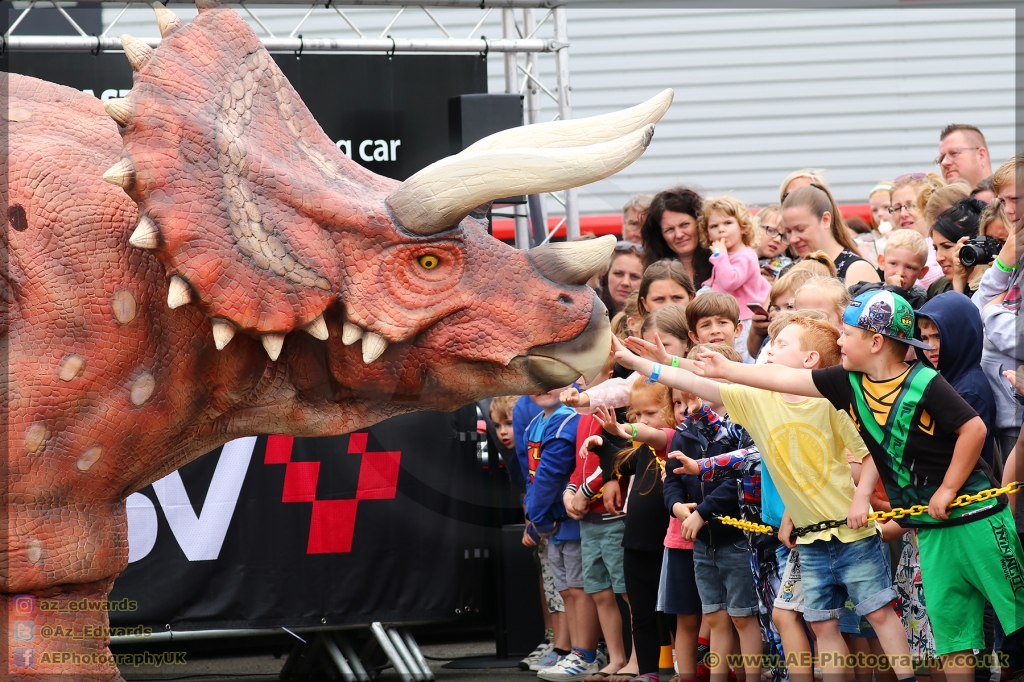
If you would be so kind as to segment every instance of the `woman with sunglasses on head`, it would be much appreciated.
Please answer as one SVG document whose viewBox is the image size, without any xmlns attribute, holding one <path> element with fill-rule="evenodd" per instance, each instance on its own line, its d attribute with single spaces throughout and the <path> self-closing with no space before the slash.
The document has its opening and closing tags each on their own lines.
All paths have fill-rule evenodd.
<svg viewBox="0 0 1024 682">
<path fill-rule="evenodd" d="M 602 278 L 601 299 L 609 312 L 609 316 L 613 316 L 622 310 L 631 293 L 638 288 L 644 273 L 644 267 L 641 247 L 628 241 L 618 241 L 610 260 L 608 270 Z"/>
<path fill-rule="evenodd" d="M 814 251 L 823 251 L 834 264 L 839 278 L 848 286 L 862 282 L 879 282 L 880 278 L 875 267 L 859 255 L 858 247 L 847 228 L 831 193 L 825 184 L 812 183 L 783 192 L 784 198 L 782 205 L 784 234 L 798 257 L 804 257 Z"/>
<path fill-rule="evenodd" d="M 890 211 L 893 229 L 913 229 L 926 238 L 930 251 L 927 263 L 928 271 L 918 282 L 926 288 L 942 275 L 941 269 L 935 259 L 935 250 L 930 237 L 931 222 L 925 219 L 923 210 L 932 192 L 946 184 L 936 173 L 916 173 L 898 176 L 893 184 Z"/>
<path fill-rule="evenodd" d="M 788 243 L 783 232 L 780 205 L 774 204 L 761 209 L 755 217 L 758 224 L 758 240 L 756 250 L 762 274 L 770 282 L 774 282 L 782 270 L 792 263 L 792 259 L 787 255 Z"/>
<path fill-rule="evenodd" d="M 692 281 L 699 287 L 711 277 L 710 250 L 701 246 L 698 238 L 697 225 L 700 216 L 703 199 L 698 193 L 685 187 L 677 187 L 659 193 L 653 199 L 647 211 L 645 220 L 641 230 L 644 260 L 647 266 L 664 259 L 676 259 L 681 263 Z"/>
<path fill-rule="evenodd" d="M 784 180 L 780 186 L 780 205 L 784 202 L 787 196 L 793 191 L 802 187 L 814 184 L 827 188 L 827 184 L 824 178 L 824 171 L 820 169 L 800 169 L 789 174 Z"/>
</svg>

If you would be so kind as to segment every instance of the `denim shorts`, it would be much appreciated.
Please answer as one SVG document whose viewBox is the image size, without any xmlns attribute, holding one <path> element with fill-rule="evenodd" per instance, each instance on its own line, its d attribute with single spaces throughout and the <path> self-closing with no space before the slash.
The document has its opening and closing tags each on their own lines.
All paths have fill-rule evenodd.
<svg viewBox="0 0 1024 682">
<path fill-rule="evenodd" d="M 696 583 L 702 606 L 702 613 L 713 613 L 724 609 L 733 617 L 756 616 L 759 610 L 746 540 L 711 548 L 698 538 L 694 543 L 693 557 Z"/>
<path fill-rule="evenodd" d="M 860 617 L 887 606 L 897 597 L 891 585 L 888 548 L 883 545 L 880 534 L 850 543 L 842 543 L 838 539 L 822 540 L 799 546 L 800 565 L 805 599 L 804 618 L 807 622 L 841 619 L 848 600 L 853 604 L 853 611 Z"/>
<path fill-rule="evenodd" d="M 775 608 L 803 613 L 805 608 L 804 591 L 800 566 L 800 550 L 796 548 L 791 549 L 781 544 L 776 551 L 777 560 L 783 572 L 780 585 L 773 606 Z M 840 632 L 851 636 L 874 637 L 874 633 L 867 621 L 857 615 L 851 608 L 852 602 L 847 601 L 839 618 Z"/>
</svg>

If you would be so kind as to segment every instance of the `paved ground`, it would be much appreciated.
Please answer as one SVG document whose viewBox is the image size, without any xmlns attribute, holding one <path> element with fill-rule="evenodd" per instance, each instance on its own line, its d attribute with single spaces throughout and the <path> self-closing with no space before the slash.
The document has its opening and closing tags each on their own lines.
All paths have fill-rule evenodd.
<svg viewBox="0 0 1024 682">
<path fill-rule="evenodd" d="M 277 658 L 269 652 L 234 656 L 220 656 L 208 654 L 187 655 L 185 665 L 121 667 L 122 674 L 128 682 L 168 682 L 172 681 L 219 682 L 276 682 L 280 671 L 285 661 L 285 656 Z M 452 644 L 426 644 L 421 647 L 424 655 L 434 660 L 427 660 L 438 682 L 531 682 L 537 678 L 532 674 L 513 669 L 451 670 L 442 667 L 448 660 L 473 656 L 493 656 L 495 652 L 494 641 L 462 642 Z M 377 679 L 383 682 L 397 682 L 402 678 L 392 669 L 388 669 Z"/>
</svg>

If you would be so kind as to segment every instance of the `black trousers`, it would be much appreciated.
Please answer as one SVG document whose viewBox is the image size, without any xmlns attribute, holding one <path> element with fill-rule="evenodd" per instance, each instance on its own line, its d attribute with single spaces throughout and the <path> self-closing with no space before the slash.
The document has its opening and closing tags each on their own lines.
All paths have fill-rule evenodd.
<svg viewBox="0 0 1024 682">
<path fill-rule="evenodd" d="M 626 590 L 629 600 L 632 623 L 632 633 L 637 656 L 639 674 L 659 672 L 660 649 L 665 638 L 665 633 L 661 621 L 661 614 L 656 609 L 662 562 L 663 552 L 636 550 L 625 548 L 623 566 Z"/>
</svg>

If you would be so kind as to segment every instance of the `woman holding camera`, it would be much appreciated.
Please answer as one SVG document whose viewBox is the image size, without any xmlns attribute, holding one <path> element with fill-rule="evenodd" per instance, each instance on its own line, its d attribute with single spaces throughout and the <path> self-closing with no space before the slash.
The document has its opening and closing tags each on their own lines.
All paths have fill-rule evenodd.
<svg viewBox="0 0 1024 682">
<path fill-rule="evenodd" d="M 970 297 L 976 290 L 981 277 L 1003 245 L 991 237 L 979 236 L 982 215 L 986 210 L 986 205 L 979 200 L 970 197 L 961 200 L 938 215 L 930 230 L 936 254 L 936 261 L 941 269 L 943 276 L 934 281 L 927 289 L 928 299 L 947 291 L 958 291 Z"/>
</svg>

